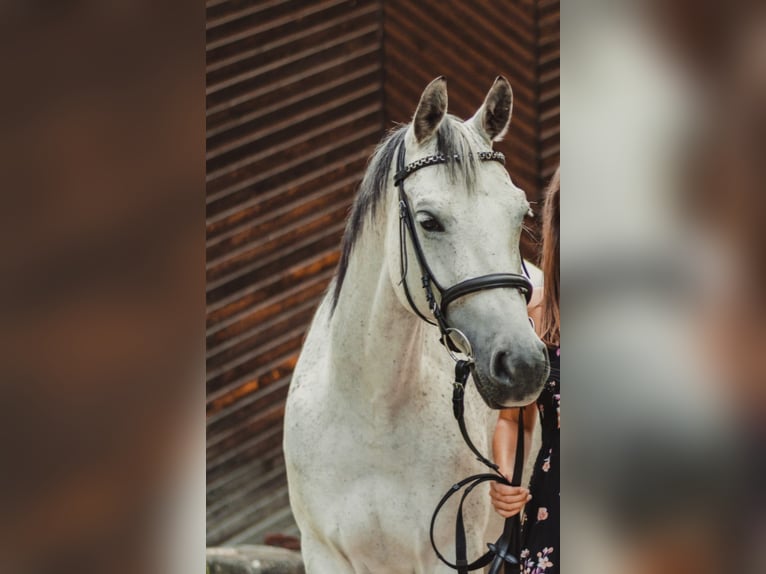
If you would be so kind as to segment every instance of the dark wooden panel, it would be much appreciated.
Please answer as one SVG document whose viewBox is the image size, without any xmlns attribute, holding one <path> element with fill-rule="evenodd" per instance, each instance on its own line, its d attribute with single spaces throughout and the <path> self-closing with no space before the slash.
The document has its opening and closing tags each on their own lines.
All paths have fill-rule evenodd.
<svg viewBox="0 0 766 574">
<path fill-rule="evenodd" d="M 553 174 L 559 163 L 560 121 L 560 93 L 559 89 L 560 75 L 560 0 L 542 0 L 538 6 L 538 66 L 539 88 L 539 144 L 541 186 L 545 185 Z"/>
<path fill-rule="evenodd" d="M 287 496 L 280 432 L 287 388 L 310 319 L 331 278 L 338 259 L 338 248 L 346 214 L 370 153 L 384 131 L 382 103 L 381 5 L 379 0 L 211 0 L 207 4 L 207 287 L 208 545 L 260 541 L 271 531 L 294 532 Z"/>
<path fill-rule="evenodd" d="M 314 277 L 326 271 L 334 268 L 338 260 L 338 252 L 335 250 L 324 252 L 279 276 L 275 277 L 267 277 L 253 284 L 250 288 L 218 305 L 208 305 L 208 326 L 228 325 L 239 320 L 245 313 L 282 293 L 286 290 L 294 288 L 296 284 Z"/>
</svg>

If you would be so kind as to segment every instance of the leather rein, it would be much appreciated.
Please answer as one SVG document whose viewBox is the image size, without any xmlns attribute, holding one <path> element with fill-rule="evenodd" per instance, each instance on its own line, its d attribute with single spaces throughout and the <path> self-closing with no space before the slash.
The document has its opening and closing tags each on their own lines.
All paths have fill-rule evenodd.
<svg viewBox="0 0 766 574">
<path fill-rule="evenodd" d="M 449 304 L 466 295 L 483 290 L 499 288 L 512 288 L 521 291 L 529 304 L 533 289 L 527 276 L 513 273 L 494 273 L 462 281 L 446 289 L 436 279 L 426 259 L 416 230 L 415 223 L 403 183 L 409 175 L 422 168 L 461 160 L 459 155 L 448 157 L 442 154 L 432 155 L 405 165 L 405 146 L 403 141 L 398 148 L 397 171 L 393 179 L 399 194 L 400 220 L 400 254 L 401 282 L 409 305 L 421 319 L 439 328 L 442 342 L 452 358 L 456 361 L 453 391 L 453 412 L 464 441 L 479 461 L 493 472 L 472 475 L 453 485 L 444 495 L 435 508 L 430 525 L 430 538 L 433 549 L 441 561 L 461 574 L 482 568 L 490 564 L 489 574 L 499 574 L 503 565 L 507 574 L 518 573 L 520 545 L 520 513 L 505 520 L 503 532 L 494 544 L 488 544 L 489 551 L 472 562 L 468 562 L 465 528 L 463 518 L 463 505 L 468 495 L 480 484 L 491 481 L 514 486 L 520 486 L 524 455 L 524 433 L 523 408 L 519 408 L 519 421 L 513 478 L 509 481 L 501 474 L 497 465 L 482 455 L 472 442 L 466 428 L 464 417 L 464 389 L 474 367 L 472 347 L 467 337 L 459 330 L 449 326 L 447 315 Z M 438 514 L 447 501 L 462 489 L 457 515 L 455 533 L 456 562 L 451 564 L 440 552 L 435 543 L 434 530 Z M 429 319 L 416 305 L 411 295 L 406 278 L 408 268 L 406 238 L 409 233 L 421 275 L 421 280 L 429 310 L 434 320 Z M 477 153 L 479 161 L 494 161 L 505 164 L 503 153 L 492 151 Z M 468 359 L 459 359 L 454 353 L 463 353 Z M 459 337 L 460 347 L 452 338 Z M 522 269 L 527 273 L 522 257 Z"/>
</svg>

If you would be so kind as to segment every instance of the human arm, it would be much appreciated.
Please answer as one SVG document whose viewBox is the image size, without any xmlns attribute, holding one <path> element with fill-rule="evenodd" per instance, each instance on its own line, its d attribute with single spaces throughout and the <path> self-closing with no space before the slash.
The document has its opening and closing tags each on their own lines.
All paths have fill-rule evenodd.
<svg viewBox="0 0 766 574">
<path fill-rule="evenodd" d="M 493 439 L 493 455 L 501 473 L 509 480 L 512 479 L 515 463 L 518 429 L 519 408 L 510 408 L 500 412 Z M 503 517 L 516 515 L 531 498 L 528 488 L 510 486 L 492 482 L 490 486 L 490 496 L 496 511 Z M 525 461 L 532 443 L 532 435 L 537 419 L 537 412 L 536 403 L 524 407 L 524 459 Z"/>
<path fill-rule="evenodd" d="M 519 408 L 501 410 L 493 438 L 493 457 L 503 475 L 510 481 L 514 471 L 518 431 L 518 424 Z M 521 487 L 513 487 L 492 482 L 490 486 L 490 495 L 492 499 L 492 503 L 498 513 L 505 517 L 513 516 L 518 513 L 531 498 L 528 489 Z M 535 402 L 524 407 L 524 460 L 526 460 L 531 448 L 534 429 L 537 423 L 538 413 Z M 539 325 L 541 317 L 542 284 L 535 291 L 528 307 L 529 315 L 535 326 Z"/>
</svg>

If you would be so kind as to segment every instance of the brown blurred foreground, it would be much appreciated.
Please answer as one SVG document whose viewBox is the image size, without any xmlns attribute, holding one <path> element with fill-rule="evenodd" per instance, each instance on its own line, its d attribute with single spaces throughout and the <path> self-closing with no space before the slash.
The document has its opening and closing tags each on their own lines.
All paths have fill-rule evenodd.
<svg viewBox="0 0 766 574">
<path fill-rule="evenodd" d="M 181 462 L 187 460 L 190 440 L 198 440 L 188 430 L 204 423 L 203 339 L 204 317 L 204 160 L 203 9 L 185 3 L 122 2 L 6 3 L 0 8 L 0 43 L 5 59 L 0 105 L 0 168 L 3 190 L 0 319 L 0 392 L 3 464 L 0 482 L 0 569 L 5 572 L 172 572 L 158 562 L 166 552 L 173 497 L 186 487 L 177 483 Z M 203 549 L 187 548 L 201 567 Z M 197 526 L 204 547 L 203 517 Z"/>
</svg>

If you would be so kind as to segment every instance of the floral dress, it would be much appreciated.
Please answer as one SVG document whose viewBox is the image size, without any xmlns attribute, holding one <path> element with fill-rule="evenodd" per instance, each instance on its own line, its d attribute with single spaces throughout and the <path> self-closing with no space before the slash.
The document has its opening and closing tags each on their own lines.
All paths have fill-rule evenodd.
<svg viewBox="0 0 766 574">
<path fill-rule="evenodd" d="M 537 400 L 537 405 L 540 415 L 542 434 L 542 444 L 535 462 L 532 478 L 529 486 L 532 498 L 525 508 L 525 513 L 522 519 L 522 537 L 521 568 L 522 574 L 544 574 L 559 573 L 560 550 L 559 546 L 560 508 L 560 482 L 559 467 L 560 443 L 560 347 L 548 348 L 551 369 L 549 379 Z"/>
</svg>

